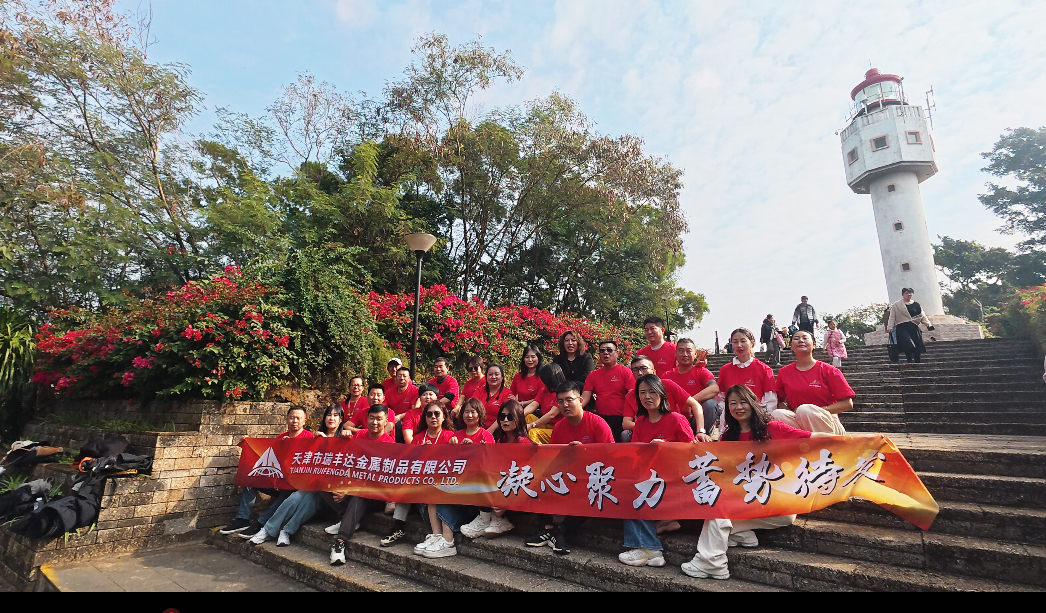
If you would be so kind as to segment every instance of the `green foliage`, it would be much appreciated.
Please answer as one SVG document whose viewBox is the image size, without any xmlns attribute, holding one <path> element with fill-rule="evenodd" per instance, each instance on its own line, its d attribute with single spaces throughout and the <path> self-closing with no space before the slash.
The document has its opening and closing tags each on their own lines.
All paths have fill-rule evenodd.
<svg viewBox="0 0 1046 613">
<path fill-rule="evenodd" d="M 990 151 L 981 155 L 991 162 L 983 170 L 997 177 L 1004 178 L 1017 185 L 1014 189 L 992 183 L 985 184 L 989 192 L 978 197 L 984 206 L 1003 219 L 1005 223 L 1001 230 L 1005 234 L 1022 234 L 1029 237 L 1020 244 L 1022 248 L 1046 245 L 1046 126 L 1038 130 L 1023 127 L 1016 129 L 1008 129 Z"/>
<path fill-rule="evenodd" d="M 35 343 L 31 322 L 9 307 L 0 307 L 0 436 L 16 436 L 27 417 L 32 397 L 32 391 L 29 383 L 33 373 L 34 363 Z"/>
<path fill-rule="evenodd" d="M 983 323 L 1009 301 L 1015 288 L 1041 284 L 1046 278 L 1046 253 L 1030 250 L 1023 253 L 1014 253 L 1002 248 L 987 248 L 974 241 L 966 241 L 943 236 L 940 244 L 934 246 L 934 258 L 937 265 L 948 278 L 943 299 L 949 313 Z"/>
<path fill-rule="evenodd" d="M 864 334 L 875 331 L 877 325 L 883 324 L 883 314 L 889 305 L 885 303 L 872 303 L 868 305 L 853 307 L 841 313 L 824 319 L 834 319 L 838 327 L 845 334 L 845 343 L 847 347 L 858 347 L 864 345 Z"/>
<path fill-rule="evenodd" d="M 998 314 L 991 317 L 989 323 L 991 331 L 998 336 L 1027 336 L 1036 340 L 1042 349 L 1046 352 L 1046 284 L 1017 290 L 1008 296 L 1007 302 L 1003 305 Z"/>
</svg>

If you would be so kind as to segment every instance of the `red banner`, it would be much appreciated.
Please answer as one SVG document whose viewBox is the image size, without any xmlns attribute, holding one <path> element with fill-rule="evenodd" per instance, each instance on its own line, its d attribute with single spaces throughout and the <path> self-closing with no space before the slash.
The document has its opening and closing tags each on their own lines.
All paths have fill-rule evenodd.
<svg viewBox="0 0 1046 613">
<path fill-rule="evenodd" d="M 752 518 L 806 513 L 855 497 L 871 500 L 919 527 L 928 530 L 939 508 L 896 446 L 885 436 L 868 434 L 752 443 L 748 442 L 561 445 L 462 445 L 414 446 L 335 438 L 295 439 L 243 439 L 236 484 L 241 486 L 338 492 L 383 501 L 490 506 L 528 512 L 594 517 L 647 519 Z"/>
</svg>

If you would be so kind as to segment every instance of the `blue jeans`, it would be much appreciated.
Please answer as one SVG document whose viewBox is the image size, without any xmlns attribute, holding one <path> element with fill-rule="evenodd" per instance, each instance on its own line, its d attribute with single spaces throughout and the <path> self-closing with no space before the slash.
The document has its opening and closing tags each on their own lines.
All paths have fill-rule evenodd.
<svg viewBox="0 0 1046 613">
<path fill-rule="evenodd" d="M 294 491 L 282 502 L 264 525 L 265 531 L 269 534 L 274 536 L 280 533 L 281 525 L 283 530 L 292 535 L 296 533 L 302 524 L 310 519 L 318 510 L 320 503 L 319 493 L 310 491 Z"/>
<path fill-rule="evenodd" d="M 258 495 L 258 490 L 250 487 L 243 487 L 241 494 L 241 498 L 236 516 L 237 519 L 249 520 Z M 264 514 L 257 520 L 264 525 L 272 516 L 280 505 L 284 501 L 291 495 L 292 491 L 280 490 L 271 504 Z"/>
<path fill-rule="evenodd" d="M 461 526 L 468 523 L 474 519 L 478 513 L 478 509 L 472 506 L 456 505 L 437 505 L 436 510 L 437 516 L 455 532 L 459 532 Z"/>
<path fill-rule="evenodd" d="M 631 549 L 641 548 L 661 551 L 663 547 L 661 542 L 657 536 L 657 522 L 650 520 L 624 520 L 624 547 Z"/>
</svg>

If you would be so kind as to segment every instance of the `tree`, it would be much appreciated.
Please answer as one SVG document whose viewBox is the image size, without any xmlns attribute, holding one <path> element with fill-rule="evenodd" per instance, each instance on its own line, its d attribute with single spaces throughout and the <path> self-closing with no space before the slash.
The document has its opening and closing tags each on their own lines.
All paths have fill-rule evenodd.
<svg viewBox="0 0 1046 613">
<path fill-rule="evenodd" d="M 883 324 L 883 314 L 889 305 L 885 303 L 872 303 L 868 305 L 853 307 L 841 313 L 825 319 L 832 319 L 836 322 L 837 326 L 845 334 L 845 343 L 847 347 L 856 347 L 864 345 L 864 334 L 874 331 L 878 325 Z"/>
<path fill-rule="evenodd" d="M 943 302 L 951 314 L 966 317 L 983 323 L 986 316 L 996 312 L 1007 300 L 1016 288 L 1041 284 L 1046 276 L 1046 253 L 1030 250 L 1024 253 L 1014 253 L 1002 248 L 987 248 L 974 241 L 968 241 L 942 236 L 940 244 L 934 246 L 934 261 L 949 280 L 944 287 Z"/>
<path fill-rule="evenodd" d="M 1029 237 L 1020 244 L 1022 248 L 1046 245 L 1046 127 L 1035 130 L 1023 127 L 1016 129 L 1009 129 L 1000 138 L 991 151 L 981 154 L 991 162 L 983 170 L 997 177 L 1008 179 L 1017 186 L 1013 189 L 987 182 L 988 193 L 978 196 L 982 204 L 1005 221 L 1001 231 L 1007 234 L 1023 234 Z"/>
</svg>

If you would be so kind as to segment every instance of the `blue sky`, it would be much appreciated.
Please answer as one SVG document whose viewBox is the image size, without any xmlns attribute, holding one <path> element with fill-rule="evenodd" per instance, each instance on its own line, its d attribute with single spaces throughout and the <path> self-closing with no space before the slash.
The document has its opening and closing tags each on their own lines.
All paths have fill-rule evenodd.
<svg viewBox="0 0 1046 613">
<path fill-rule="evenodd" d="M 602 133 L 642 135 L 649 151 L 685 169 L 682 200 L 690 225 L 680 285 L 706 295 L 712 309 L 694 335 L 703 346 L 737 326 L 756 327 L 768 311 L 784 321 L 803 293 L 824 313 L 887 298 L 869 197 L 854 195 L 845 184 L 837 130 L 845 127 L 850 92 L 870 65 L 903 76 L 910 102 L 920 104 L 931 85 L 936 95 L 933 129 L 939 172 L 921 186 L 931 239 L 944 235 L 1008 247 L 1017 240 L 994 231 L 1001 224 L 976 200 L 988 178 L 982 157 L 1007 127 L 1046 125 L 1046 46 L 1042 45 L 1045 2 L 777 3 L 601 1 L 564 0 L 553 2 L 410 1 L 377 3 L 358 0 L 291 2 L 153 0 L 153 60 L 189 64 L 192 84 L 206 94 L 203 111 L 189 128 L 193 133 L 209 131 L 218 105 L 257 116 L 299 72 L 306 70 L 346 91 L 378 94 L 386 80 L 396 79 L 409 62 L 412 39 L 427 31 L 445 32 L 456 45 L 481 34 L 485 45 L 510 50 L 527 72 L 523 81 L 485 91 L 477 111 L 531 100 L 557 90 L 577 100 Z"/>
</svg>

